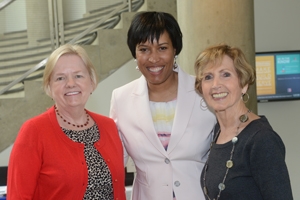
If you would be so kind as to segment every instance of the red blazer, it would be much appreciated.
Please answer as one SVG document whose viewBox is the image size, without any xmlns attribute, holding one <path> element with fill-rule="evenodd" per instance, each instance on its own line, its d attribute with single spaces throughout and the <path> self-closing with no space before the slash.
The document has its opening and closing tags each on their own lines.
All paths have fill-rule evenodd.
<svg viewBox="0 0 300 200">
<path fill-rule="evenodd" d="M 62 131 L 57 121 L 53 106 L 45 112 L 27 121 L 22 125 L 11 152 L 8 170 L 7 198 L 11 200 L 26 199 L 41 200 L 39 199 L 47 200 L 60 199 L 69 200 L 83 199 L 86 189 L 88 178 L 87 167 L 83 151 L 85 145 L 71 141 Z M 100 134 L 100 140 L 94 145 L 106 162 L 111 173 L 113 183 L 114 199 L 125 200 L 125 179 L 123 159 L 123 150 L 116 126 L 113 120 L 107 117 L 88 111 L 89 114 L 97 124 Z"/>
</svg>

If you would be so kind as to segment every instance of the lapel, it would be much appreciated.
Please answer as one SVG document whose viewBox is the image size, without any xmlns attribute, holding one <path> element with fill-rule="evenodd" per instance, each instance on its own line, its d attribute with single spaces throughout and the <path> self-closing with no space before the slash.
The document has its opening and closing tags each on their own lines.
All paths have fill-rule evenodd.
<svg viewBox="0 0 300 200">
<path fill-rule="evenodd" d="M 154 127 L 150 108 L 149 101 L 148 89 L 146 80 L 144 76 L 142 76 L 138 79 L 138 83 L 133 91 L 133 104 L 135 108 L 135 112 L 137 113 L 137 117 L 138 123 L 137 123 L 142 130 L 142 131 L 150 142 L 162 155 L 166 156 L 167 153 L 163 147 L 157 135 Z"/>
<path fill-rule="evenodd" d="M 184 72 L 178 67 L 178 75 L 179 79 L 178 86 L 177 103 L 176 108 L 173 124 L 172 130 L 172 134 L 167 151 L 169 155 L 172 152 L 183 136 L 187 127 L 189 120 L 193 111 L 197 93 L 196 93 L 194 88 L 195 80 L 194 78 Z"/>
</svg>

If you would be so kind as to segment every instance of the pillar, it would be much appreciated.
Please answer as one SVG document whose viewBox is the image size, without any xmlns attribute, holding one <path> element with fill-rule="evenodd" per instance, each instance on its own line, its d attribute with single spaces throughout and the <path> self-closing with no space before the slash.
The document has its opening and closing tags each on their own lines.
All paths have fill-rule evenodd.
<svg viewBox="0 0 300 200">
<path fill-rule="evenodd" d="M 46 0 L 26 0 L 26 5 L 27 25 L 27 29 L 29 44 L 30 46 L 34 46 L 37 44 L 37 40 L 46 38 L 50 38 L 50 28 L 49 24 L 48 5 L 48 1 Z"/>
<path fill-rule="evenodd" d="M 177 18 L 183 34 L 183 49 L 179 56 L 178 62 L 183 69 L 190 74 L 194 74 L 194 66 L 195 60 L 198 54 L 207 47 L 213 45 L 221 43 L 226 43 L 231 46 L 235 46 L 241 48 L 250 64 L 255 68 L 255 55 L 254 20 L 254 4 L 253 0 L 208 0 L 177 0 Z M 257 104 L 256 85 L 252 85 L 249 89 L 248 92 L 250 99 L 247 103 L 247 107 L 252 110 L 252 112 L 257 113 Z"/>
</svg>

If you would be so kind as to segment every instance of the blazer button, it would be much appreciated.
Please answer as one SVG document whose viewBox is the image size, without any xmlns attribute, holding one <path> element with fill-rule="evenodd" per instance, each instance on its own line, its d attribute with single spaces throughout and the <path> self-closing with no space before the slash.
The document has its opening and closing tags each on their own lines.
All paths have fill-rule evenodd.
<svg viewBox="0 0 300 200">
<path fill-rule="evenodd" d="M 167 158 L 165 158 L 165 163 L 168 164 L 170 163 L 170 160 Z"/>
<path fill-rule="evenodd" d="M 178 187 L 180 186 L 180 182 L 179 181 L 175 181 L 174 184 L 177 188 Z"/>
</svg>

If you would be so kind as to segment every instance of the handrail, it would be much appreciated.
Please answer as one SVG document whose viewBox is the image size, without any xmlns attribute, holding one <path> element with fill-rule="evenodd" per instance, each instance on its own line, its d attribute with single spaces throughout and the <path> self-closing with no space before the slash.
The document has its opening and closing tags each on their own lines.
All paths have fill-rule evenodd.
<svg viewBox="0 0 300 200">
<path fill-rule="evenodd" d="M 124 3 L 123 4 L 117 7 L 116 8 L 116 9 L 112 11 L 104 17 L 94 24 L 90 26 L 85 30 L 76 36 L 70 41 L 67 43 L 74 44 L 79 40 L 96 28 L 106 21 L 108 19 L 126 7 L 128 6 Z M 49 58 L 46 58 L 43 60 L 31 69 L 24 73 L 23 75 L 16 79 L 6 86 L 1 90 L 0 91 L 0 95 L 1 95 L 7 91 L 12 87 L 23 80 L 32 73 L 36 71 L 45 65 L 48 59 Z"/>
<path fill-rule="evenodd" d="M 123 4 L 119 6 L 118 7 L 100 20 L 94 24 L 92 25 L 84 31 L 76 36 L 70 41 L 67 43 L 73 44 L 78 40 L 85 36 L 87 34 L 91 32 L 89 31 L 91 31 L 99 26 L 103 23 L 108 19 L 114 15 L 127 6 L 126 4 Z"/>
<path fill-rule="evenodd" d="M 13 81 L 5 87 L 0 91 L 0 95 L 4 94 L 3 93 L 7 91 L 12 87 L 26 78 L 26 77 L 40 68 L 45 65 L 48 59 L 49 58 L 47 58 L 43 60 L 34 67 L 32 68 L 26 72 L 21 76 Z"/>
<path fill-rule="evenodd" d="M 2 0 L 4 1 L 0 2 L 0 11 L 6 7 L 7 6 L 14 1 L 16 0 Z"/>
</svg>

